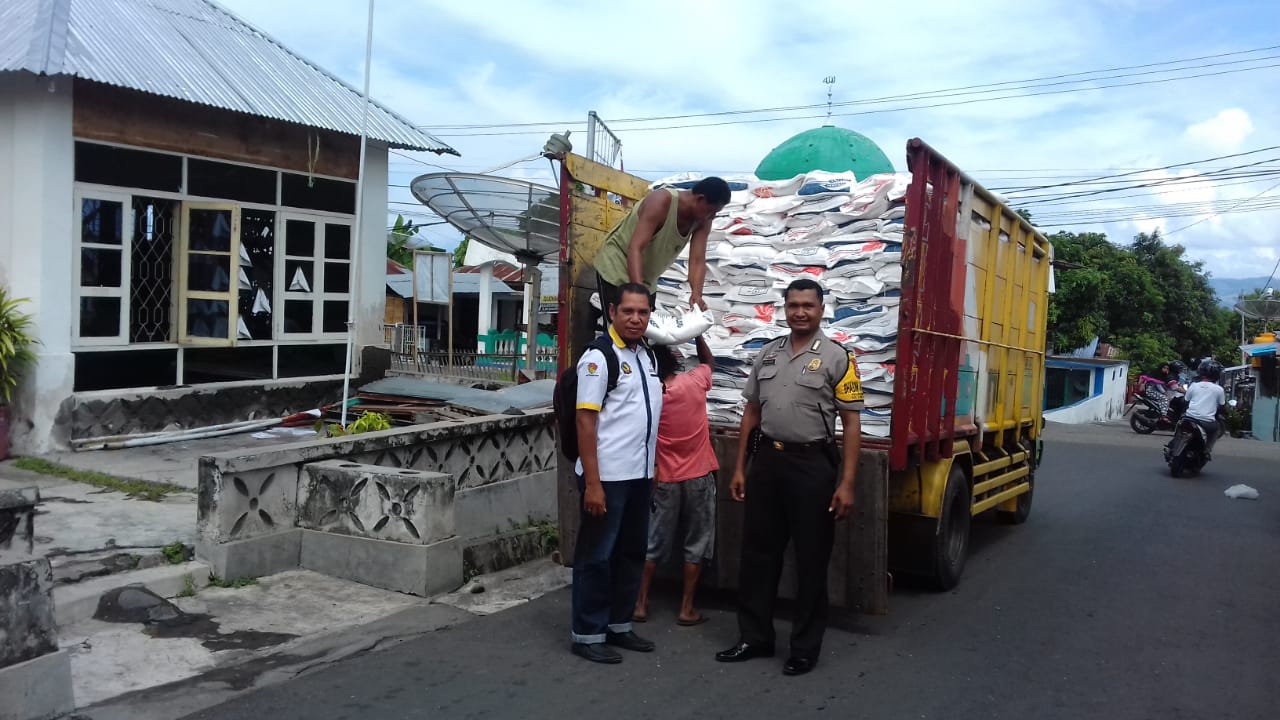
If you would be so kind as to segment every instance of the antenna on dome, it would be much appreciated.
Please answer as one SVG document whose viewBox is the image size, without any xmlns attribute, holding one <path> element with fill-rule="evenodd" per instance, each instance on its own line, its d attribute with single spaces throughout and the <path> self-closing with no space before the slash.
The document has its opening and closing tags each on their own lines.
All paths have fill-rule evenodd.
<svg viewBox="0 0 1280 720">
<path fill-rule="evenodd" d="M 836 80 L 836 76 L 828 76 L 823 79 L 823 83 L 827 85 L 827 100 L 828 108 L 826 125 L 831 125 L 832 109 L 832 90 Z"/>
</svg>

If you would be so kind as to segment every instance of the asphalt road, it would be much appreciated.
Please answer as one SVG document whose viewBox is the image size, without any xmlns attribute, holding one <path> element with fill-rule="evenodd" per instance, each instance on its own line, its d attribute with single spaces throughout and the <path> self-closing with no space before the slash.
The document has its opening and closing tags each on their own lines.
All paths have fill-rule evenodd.
<svg viewBox="0 0 1280 720">
<path fill-rule="evenodd" d="M 807 677 L 781 676 L 781 657 L 735 665 L 715 664 L 711 655 L 736 641 L 731 605 L 711 606 L 712 621 L 694 629 L 675 626 L 672 596 L 658 598 L 652 620 L 639 628 L 660 645 L 652 655 L 628 654 L 622 666 L 591 665 L 568 654 L 568 592 L 563 590 L 524 606 L 444 630 L 384 652 L 358 657 L 191 716 L 203 719 L 339 720 L 345 718 L 719 718 L 1154 718 L 1276 718 L 1280 647 L 1280 447 L 1223 439 L 1213 462 L 1199 479 L 1169 479 L 1158 448 L 1167 436 L 1137 437 L 1125 428 L 1052 428 L 1030 521 L 1019 528 L 976 522 L 972 553 L 960 588 L 946 595 L 900 588 L 893 594 L 890 616 L 845 618 L 828 633 L 821 665 Z M 1247 483 L 1262 492 L 1258 501 L 1227 499 L 1222 490 L 1235 483 Z"/>
</svg>

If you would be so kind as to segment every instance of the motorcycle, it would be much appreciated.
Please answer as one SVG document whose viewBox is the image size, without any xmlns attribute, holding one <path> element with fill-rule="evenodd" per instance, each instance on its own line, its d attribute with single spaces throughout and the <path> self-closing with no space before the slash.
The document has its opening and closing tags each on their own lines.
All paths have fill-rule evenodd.
<svg viewBox="0 0 1280 720">
<path fill-rule="evenodd" d="M 1166 384 L 1156 379 L 1143 375 L 1131 397 L 1128 412 L 1132 412 L 1130 419 L 1130 426 L 1136 434 L 1150 434 L 1157 430 L 1174 430 L 1185 409 L 1185 401 L 1180 397 L 1170 397 Z"/>
<path fill-rule="evenodd" d="M 1165 460 L 1169 467 L 1171 476 L 1175 478 L 1180 477 L 1185 470 L 1197 475 L 1211 459 L 1208 432 L 1200 422 L 1188 417 L 1183 417 L 1177 423 L 1173 438 L 1164 449 Z M 1227 404 L 1234 408 L 1237 404 L 1235 400 L 1231 400 Z"/>
</svg>

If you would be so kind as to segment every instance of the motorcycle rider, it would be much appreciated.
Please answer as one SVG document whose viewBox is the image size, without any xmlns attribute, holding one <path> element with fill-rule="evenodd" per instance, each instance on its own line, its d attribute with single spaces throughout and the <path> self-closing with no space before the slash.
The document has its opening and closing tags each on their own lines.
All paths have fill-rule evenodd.
<svg viewBox="0 0 1280 720">
<path fill-rule="evenodd" d="M 1206 453 L 1211 455 L 1214 446 L 1221 433 L 1221 425 L 1216 417 L 1226 404 L 1225 390 L 1218 384 L 1223 370 L 1221 364 L 1211 358 L 1207 358 L 1200 363 L 1197 373 L 1199 379 L 1187 386 L 1185 399 L 1186 405 L 1185 416 L 1199 423 L 1206 431 L 1207 436 Z"/>
<path fill-rule="evenodd" d="M 1174 418 L 1180 417 L 1187 407 L 1185 398 L 1186 384 L 1189 380 L 1187 367 L 1181 360 L 1176 360 L 1168 364 L 1173 378 L 1165 385 L 1169 396 L 1168 406 L 1170 411 L 1170 416 Z"/>
</svg>

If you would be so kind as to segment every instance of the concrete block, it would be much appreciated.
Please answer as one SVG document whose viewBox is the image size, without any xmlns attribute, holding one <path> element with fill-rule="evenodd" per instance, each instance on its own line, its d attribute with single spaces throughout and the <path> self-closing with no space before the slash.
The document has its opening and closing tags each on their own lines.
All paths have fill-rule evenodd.
<svg viewBox="0 0 1280 720">
<path fill-rule="evenodd" d="M 291 528 L 281 532 L 238 541 L 222 543 L 208 543 L 202 538 L 196 541 L 196 557 L 206 562 L 213 573 L 223 578 L 258 577 L 270 575 L 299 567 L 302 530 Z"/>
<path fill-rule="evenodd" d="M 298 489 L 298 524 L 302 528 L 352 536 L 422 545 L 427 545 L 455 535 L 455 485 L 452 477 L 441 473 L 365 464 L 340 460 L 329 460 L 305 465 Z"/>
<path fill-rule="evenodd" d="M 455 518 L 459 537 L 465 541 L 503 533 L 532 522 L 554 520 L 557 516 L 556 471 L 544 471 L 499 482 L 458 491 L 455 500 Z"/>
<path fill-rule="evenodd" d="M 222 543 L 275 534 L 283 530 L 295 527 L 297 523 L 298 468 L 292 464 L 231 472 L 224 471 L 210 462 L 208 458 L 201 458 L 197 513 L 198 536 L 209 543 Z"/>
<path fill-rule="evenodd" d="M 0 720 L 51 720 L 71 712 L 75 709 L 72 680 L 70 655 L 67 651 L 59 650 L 28 661 L 0 669 Z"/>
<path fill-rule="evenodd" d="M 463 553 L 464 568 L 467 575 L 486 574 L 517 566 L 527 562 L 548 556 L 555 548 L 546 534 L 535 528 L 528 528 L 486 538 L 465 547 Z"/>
<path fill-rule="evenodd" d="M 0 669 L 28 661 L 58 650 L 54 618 L 54 608 L 52 596 L 53 580 L 51 567 L 47 559 L 35 559 L 0 566 Z"/>
<path fill-rule="evenodd" d="M 160 597 L 169 598 L 178 596 L 186 587 L 186 577 L 190 576 L 192 585 L 197 590 L 208 586 L 211 569 L 205 562 L 194 561 L 175 565 L 168 565 L 95 578 L 77 583 L 56 586 L 53 591 L 57 624 L 61 629 L 93 617 L 97 609 L 99 598 L 105 593 L 115 589 L 132 585 L 142 585 Z"/>
<path fill-rule="evenodd" d="M 463 567 L 461 546 L 455 537 L 428 545 L 415 545 L 301 529 L 302 537 L 301 564 L 306 569 L 380 588 L 424 596 L 428 596 L 456 589 L 463 582 Z"/>
</svg>

